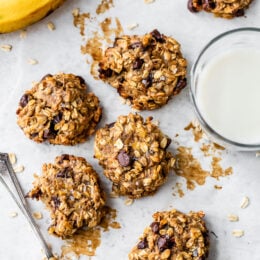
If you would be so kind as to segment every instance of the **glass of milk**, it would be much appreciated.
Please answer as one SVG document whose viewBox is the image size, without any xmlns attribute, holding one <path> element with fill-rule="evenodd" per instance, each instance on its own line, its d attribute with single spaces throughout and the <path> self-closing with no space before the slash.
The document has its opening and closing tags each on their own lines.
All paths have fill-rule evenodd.
<svg viewBox="0 0 260 260">
<path fill-rule="evenodd" d="M 238 150 L 260 150 L 260 28 L 240 28 L 223 33 L 212 40 L 203 48 L 191 70 L 191 80 L 190 88 L 191 98 L 194 105 L 197 116 L 203 128 L 214 140 L 228 148 L 235 148 Z"/>
</svg>

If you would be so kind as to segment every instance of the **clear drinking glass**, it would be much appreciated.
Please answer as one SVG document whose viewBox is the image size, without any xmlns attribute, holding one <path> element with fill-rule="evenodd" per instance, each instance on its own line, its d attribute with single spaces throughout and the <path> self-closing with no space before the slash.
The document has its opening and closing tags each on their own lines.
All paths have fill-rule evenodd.
<svg viewBox="0 0 260 260">
<path fill-rule="evenodd" d="M 227 139 L 212 128 L 205 119 L 202 114 L 199 107 L 197 97 L 197 91 L 199 87 L 200 83 L 200 77 L 201 73 L 205 68 L 210 61 L 215 57 L 229 51 L 244 48 L 249 49 L 254 48 L 260 51 L 260 28 L 246 27 L 232 30 L 225 32 L 219 35 L 213 39 L 203 48 L 195 62 L 191 70 L 190 85 L 190 93 L 192 102 L 194 106 L 195 112 L 200 123 L 204 131 L 208 134 L 210 138 L 219 143 L 225 147 L 237 150 L 249 150 L 253 151 L 260 150 L 260 143 L 251 144 L 241 143 Z M 260 111 L 255 111 L 256 114 L 260 112 Z M 260 74 L 260 67 L 259 72 Z"/>
</svg>

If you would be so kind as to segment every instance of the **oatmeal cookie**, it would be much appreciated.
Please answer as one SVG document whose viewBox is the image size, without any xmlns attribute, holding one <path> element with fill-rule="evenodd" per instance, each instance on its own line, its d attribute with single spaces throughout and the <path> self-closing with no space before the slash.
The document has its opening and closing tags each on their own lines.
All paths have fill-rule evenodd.
<svg viewBox="0 0 260 260">
<path fill-rule="evenodd" d="M 94 149 L 95 153 L 94 157 L 98 159 L 100 164 L 104 169 L 104 175 L 113 182 L 112 190 L 119 195 L 126 195 L 133 199 L 152 194 L 166 181 L 168 173 L 174 164 L 175 160 L 171 153 L 167 149 L 170 144 L 171 139 L 162 133 L 158 127 L 152 123 L 152 118 L 148 117 L 145 122 L 141 115 L 131 113 L 127 116 L 119 116 L 116 122 L 105 126 L 96 132 Z"/>
<path fill-rule="evenodd" d="M 230 19 L 236 17 L 244 16 L 245 11 L 249 6 L 253 0 L 188 0 L 188 9 L 192 12 L 198 12 L 202 10 L 213 13 L 216 17 L 220 17 Z"/>
<path fill-rule="evenodd" d="M 186 85 L 186 72 L 187 62 L 183 57 L 180 48 L 180 44 L 174 39 L 161 34 L 157 29 L 143 36 L 132 35 L 134 36 L 125 35 L 115 39 L 114 46 L 106 49 L 103 60 L 99 64 L 99 76 L 103 81 L 107 82 L 117 90 L 121 97 L 131 102 L 133 108 L 140 110 L 150 110 L 158 108 L 166 104 L 172 95 L 177 95 Z"/>
<path fill-rule="evenodd" d="M 152 222 L 150 226 L 145 229 L 143 234 L 139 239 L 138 244 L 133 248 L 129 254 L 129 260 L 165 259 L 188 260 L 202 260 L 207 258 L 209 249 L 209 238 L 207 229 L 203 218 L 205 214 L 201 211 L 196 213 L 191 211 L 189 214 L 184 214 L 176 210 L 172 210 L 170 211 L 158 212 L 153 215 L 154 222 Z"/>
<path fill-rule="evenodd" d="M 27 90 L 20 100 L 18 109 L 16 113 L 18 117 L 17 123 L 24 132 L 27 137 L 37 142 L 42 142 L 47 141 L 52 144 L 72 145 L 86 141 L 87 137 L 94 133 L 97 124 L 101 118 L 102 110 L 99 104 L 99 99 L 92 93 L 87 93 L 87 86 L 83 78 L 70 74 L 65 74 L 61 73 L 56 75 L 46 75 L 40 82 L 35 84 L 31 90 Z"/>
<path fill-rule="evenodd" d="M 84 226 L 91 228 L 97 226 L 104 215 L 104 210 L 105 201 L 103 193 L 100 186 L 98 176 L 92 167 L 84 158 L 71 155 L 64 154 L 55 158 L 55 164 L 44 164 L 42 168 L 42 176 L 35 176 L 34 185 L 33 189 L 27 194 L 27 197 L 34 198 L 43 202 L 51 213 L 52 224 L 49 228 L 49 233 L 54 234 L 63 238 L 70 236 L 76 232 L 80 228 Z"/>
</svg>

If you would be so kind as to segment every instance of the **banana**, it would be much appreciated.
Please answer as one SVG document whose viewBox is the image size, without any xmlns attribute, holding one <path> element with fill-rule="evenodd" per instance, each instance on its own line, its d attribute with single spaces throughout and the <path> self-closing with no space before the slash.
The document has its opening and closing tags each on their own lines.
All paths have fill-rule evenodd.
<svg viewBox="0 0 260 260">
<path fill-rule="evenodd" d="M 49 14 L 61 5 L 65 0 L 0 0 L 0 33 L 4 33 L 11 32 L 16 30 L 21 29 L 31 24 L 36 22 Z"/>
</svg>

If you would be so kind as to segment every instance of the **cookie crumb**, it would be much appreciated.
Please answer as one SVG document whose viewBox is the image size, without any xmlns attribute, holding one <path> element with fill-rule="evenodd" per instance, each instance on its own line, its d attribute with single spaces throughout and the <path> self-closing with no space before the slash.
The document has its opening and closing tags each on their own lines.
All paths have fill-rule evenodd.
<svg viewBox="0 0 260 260">
<path fill-rule="evenodd" d="M 1 45 L 0 48 L 2 51 L 9 52 L 12 50 L 12 45 L 8 44 L 3 44 L 5 45 Z"/>
<path fill-rule="evenodd" d="M 222 188 L 222 186 L 216 185 L 214 185 L 214 188 L 218 190 L 221 190 Z"/>
<path fill-rule="evenodd" d="M 10 212 L 9 215 L 10 218 L 14 218 L 18 216 L 18 213 L 16 212 Z"/>
<path fill-rule="evenodd" d="M 16 162 L 16 155 L 13 153 L 8 153 L 9 159 L 11 163 L 11 164 L 15 164 Z"/>
<path fill-rule="evenodd" d="M 244 231 L 242 230 L 234 230 L 233 229 L 232 234 L 234 237 L 239 237 L 237 238 L 244 236 Z"/>
<path fill-rule="evenodd" d="M 39 63 L 38 62 L 36 59 L 30 59 L 32 58 L 28 59 L 28 63 L 31 65 L 35 65 Z"/>
<path fill-rule="evenodd" d="M 49 22 L 48 21 L 47 26 L 50 31 L 54 31 L 56 28 L 54 24 L 52 23 L 54 22 Z"/>
<path fill-rule="evenodd" d="M 240 206 L 243 210 L 244 209 L 247 207 L 248 207 L 249 203 L 249 198 L 246 196 L 245 196 L 242 201 Z"/>
<path fill-rule="evenodd" d="M 34 218 L 39 220 L 40 219 L 44 218 L 43 217 L 42 213 L 40 212 L 34 212 L 33 215 Z"/>
<path fill-rule="evenodd" d="M 24 171 L 24 166 L 23 165 L 19 165 L 14 167 L 14 172 L 16 173 L 20 173 Z"/>
<path fill-rule="evenodd" d="M 139 24 L 137 23 L 132 23 L 134 24 L 130 24 L 126 27 L 130 30 L 133 30 L 139 26 Z"/>
<path fill-rule="evenodd" d="M 231 222 L 235 222 L 239 221 L 239 217 L 238 216 L 233 214 L 229 214 L 228 216 L 228 220 Z"/>
<path fill-rule="evenodd" d="M 154 2 L 156 1 L 154 0 L 144 0 L 145 4 L 155 3 Z"/>
</svg>

